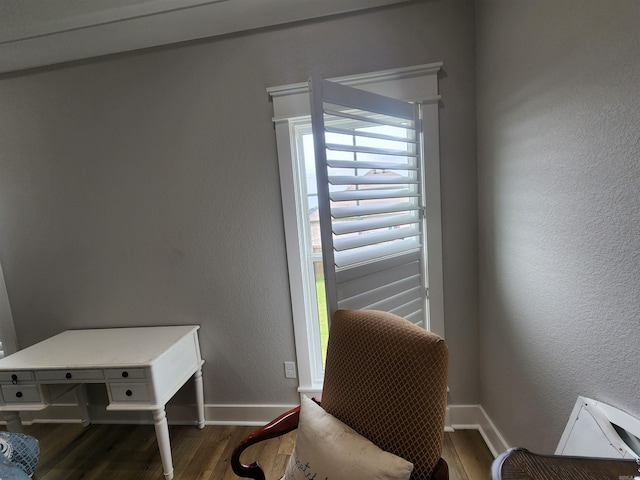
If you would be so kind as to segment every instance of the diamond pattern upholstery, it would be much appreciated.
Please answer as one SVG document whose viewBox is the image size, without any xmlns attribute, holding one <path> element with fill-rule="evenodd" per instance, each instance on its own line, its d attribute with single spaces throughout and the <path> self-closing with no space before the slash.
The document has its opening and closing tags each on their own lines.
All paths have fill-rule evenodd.
<svg viewBox="0 0 640 480">
<path fill-rule="evenodd" d="M 414 466 L 410 480 L 449 480 L 448 466 L 441 456 L 443 442 L 448 370 L 448 348 L 443 339 L 398 316 L 378 311 L 344 310 L 334 313 L 330 330 L 321 405 L 327 412 L 336 417 L 382 449 L 410 461 Z M 246 464 L 240 461 L 241 454 L 250 447 L 264 440 L 280 436 L 296 429 L 299 421 L 300 407 L 296 407 L 245 437 L 233 451 L 229 464 L 237 476 L 259 480 L 265 480 L 264 472 L 256 462 Z"/>
<path fill-rule="evenodd" d="M 321 406 L 331 414 L 383 449 L 408 460 L 415 465 L 411 480 L 428 480 L 441 457 L 443 440 L 448 370 L 448 347 L 443 339 L 393 314 L 383 312 L 361 310 L 347 311 L 343 310 L 335 313 L 331 322 Z"/>
</svg>

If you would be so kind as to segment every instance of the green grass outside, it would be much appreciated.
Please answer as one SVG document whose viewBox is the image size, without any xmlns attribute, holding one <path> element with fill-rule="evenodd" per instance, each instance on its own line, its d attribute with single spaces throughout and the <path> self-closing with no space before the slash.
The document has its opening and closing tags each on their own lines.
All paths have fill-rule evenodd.
<svg viewBox="0 0 640 480">
<path fill-rule="evenodd" d="M 322 354 L 322 362 L 324 367 L 326 357 L 326 352 L 329 333 L 328 319 L 326 303 L 325 285 L 324 278 L 316 275 L 316 292 L 318 305 L 319 325 Z"/>
</svg>

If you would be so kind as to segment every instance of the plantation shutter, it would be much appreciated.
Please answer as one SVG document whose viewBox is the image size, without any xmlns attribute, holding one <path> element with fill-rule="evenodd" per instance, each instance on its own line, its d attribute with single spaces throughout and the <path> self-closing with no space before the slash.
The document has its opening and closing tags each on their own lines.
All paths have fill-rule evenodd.
<svg viewBox="0 0 640 480">
<path fill-rule="evenodd" d="M 394 313 L 422 326 L 426 326 L 426 298 L 424 248 L 424 217 L 420 113 L 419 106 L 314 77 L 310 82 L 312 122 L 318 191 L 319 215 L 328 310 L 331 316 L 337 309 L 376 309 Z"/>
</svg>

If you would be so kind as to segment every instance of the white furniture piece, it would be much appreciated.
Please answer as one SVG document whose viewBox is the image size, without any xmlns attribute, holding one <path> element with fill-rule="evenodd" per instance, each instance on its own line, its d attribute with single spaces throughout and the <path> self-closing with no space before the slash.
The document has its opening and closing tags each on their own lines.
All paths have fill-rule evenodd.
<svg viewBox="0 0 640 480">
<path fill-rule="evenodd" d="M 90 423 L 84 386 L 88 383 L 106 383 L 109 401 L 108 410 L 131 411 L 152 411 L 165 478 L 169 480 L 174 478 L 165 405 L 176 392 L 193 376 L 195 382 L 198 422 L 199 429 L 204 427 L 204 405 L 201 357 L 197 333 L 199 326 L 192 325 L 101 329 L 69 330 L 6 357 L 0 360 L 0 411 L 4 414 L 9 431 L 21 431 L 20 411 L 35 411 L 45 409 L 51 402 L 48 385 L 65 384 L 75 391 L 85 427 Z"/>
<path fill-rule="evenodd" d="M 609 458 L 638 458 L 640 454 L 640 420 L 610 405 L 586 397 L 578 396 L 562 436 L 555 451 L 555 455 Z"/>
</svg>

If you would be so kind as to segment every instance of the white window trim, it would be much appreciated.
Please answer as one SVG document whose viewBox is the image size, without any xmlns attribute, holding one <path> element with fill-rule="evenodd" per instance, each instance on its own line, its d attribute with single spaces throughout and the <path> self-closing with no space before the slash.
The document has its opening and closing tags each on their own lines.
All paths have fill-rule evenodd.
<svg viewBox="0 0 640 480">
<path fill-rule="evenodd" d="M 0 352 L 0 358 L 7 355 L 14 353 L 18 350 L 17 342 L 14 324 L 8 296 L 1 263 L 0 264 Z"/>
<path fill-rule="evenodd" d="M 423 104 L 424 171 L 426 182 L 427 251 L 428 277 L 428 329 L 444 338 L 444 319 L 440 169 L 439 138 L 439 110 L 438 75 L 442 62 L 338 78 L 329 80 L 406 101 Z M 322 378 L 321 371 L 312 359 L 315 352 L 317 334 L 308 323 L 304 298 L 306 293 L 302 261 L 299 254 L 300 236 L 297 220 L 299 215 L 294 182 L 298 172 L 294 171 L 293 130 L 296 118 L 310 116 L 309 90 L 308 83 L 299 83 L 266 89 L 273 101 L 274 117 L 278 154 L 288 267 L 299 382 L 298 392 L 307 395 L 314 395 L 322 391 Z"/>
</svg>

